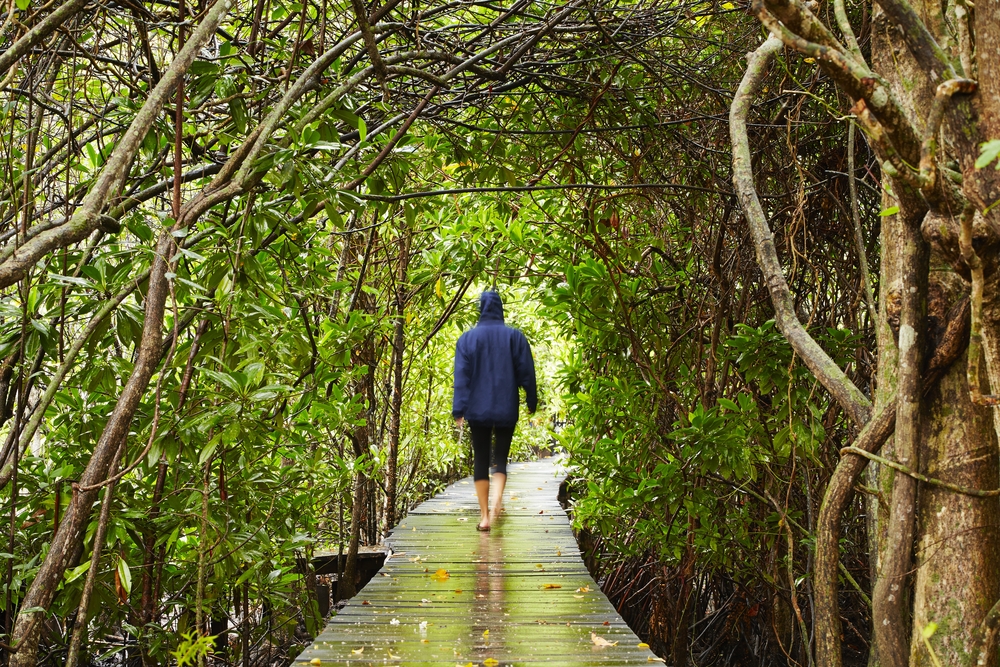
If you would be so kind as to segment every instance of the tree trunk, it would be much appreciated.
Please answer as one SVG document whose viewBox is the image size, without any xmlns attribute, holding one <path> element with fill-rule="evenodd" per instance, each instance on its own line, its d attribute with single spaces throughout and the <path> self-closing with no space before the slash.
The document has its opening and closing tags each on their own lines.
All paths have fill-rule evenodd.
<svg viewBox="0 0 1000 667">
<path fill-rule="evenodd" d="M 338 581 L 338 599 L 342 600 L 350 598 L 357 594 L 358 558 L 361 531 L 365 518 L 366 500 L 364 496 L 366 477 L 358 471 L 355 476 L 351 518 L 351 534 L 346 561 L 343 572 Z"/>
<path fill-rule="evenodd" d="M 166 231 L 160 239 L 149 282 L 143 331 L 135 366 L 103 431 L 79 483 L 79 490 L 73 495 L 47 555 L 21 603 L 21 608 L 29 610 L 49 609 L 65 571 L 72 563 L 81 547 L 94 502 L 100 489 L 98 485 L 105 481 L 114 456 L 127 435 L 134 414 L 162 355 L 162 327 L 168 286 L 165 274 L 174 249 L 173 237 Z M 37 645 L 42 627 L 43 611 L 29 611 L 18 614 L 11 642 L 16 648 L 9 662 L 10 667 L 33 667 L 36 662 Z"/>
<path fill-rule="evenodd" d="M 405 348 L 405 287 L 409 256 L 409 249 L 411 236 L 408 226 L 402 233 L 396 280 L 396 309 L 392 347 L 392 363 L 393 385 L 390 409 L 389 446 L 387 466 L 385 526 L 387 532 L 396 524 L 397 489 L 398 485 L 398 458 L 403 396 L 403 360 Z"/>
</svg>

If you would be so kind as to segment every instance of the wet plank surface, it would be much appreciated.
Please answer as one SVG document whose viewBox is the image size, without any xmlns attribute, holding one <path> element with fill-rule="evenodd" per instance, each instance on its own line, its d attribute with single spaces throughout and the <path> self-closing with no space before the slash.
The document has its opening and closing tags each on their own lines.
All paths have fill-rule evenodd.
<svg viewBox="0 0 1000 667">
<path fill-rule="evenodd" d="M 559 484 L 564 475 L 555 458 L 510 466 L 504 513 L 488 534 L 476 531 L 478 509 L 471 477 L 459 482 L 415 508 L 385 540 L 393 553 L 377 576 L 331 620 L 323 633 L 296 660 L 296 665 L 447 665 L 496 667 L 510 665 L 634 665 L 660 662 L 627 626 L 586 571 L 566 514 L 556 501 Z"/>
</svg>

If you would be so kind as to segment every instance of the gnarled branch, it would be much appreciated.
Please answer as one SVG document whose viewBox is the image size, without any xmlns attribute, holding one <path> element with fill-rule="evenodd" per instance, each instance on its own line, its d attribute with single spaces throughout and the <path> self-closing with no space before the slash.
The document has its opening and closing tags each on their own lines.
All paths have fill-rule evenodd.
<svg viewBox="0 0 1000 667">
<path fill-rule="evenodd" d="M 770 292 L 778 327 L 808 368 L 856 424 L 865 424 L 871 412 L 871 403 L 830 357 L 809 334 L 798 320 L 792 296 L 782 270 L 767 219 L 757 195 L 753 175 L 746 121 L 753 96 L 763 80 L 767 65 L 782 45 L 781 39 L 772 35 L 750 56 L 747 71 L 735 95 L 730 112 L 730 130 L 733 149 L 733 183 L 753 236 L 759 264 Z"/>
</svg>

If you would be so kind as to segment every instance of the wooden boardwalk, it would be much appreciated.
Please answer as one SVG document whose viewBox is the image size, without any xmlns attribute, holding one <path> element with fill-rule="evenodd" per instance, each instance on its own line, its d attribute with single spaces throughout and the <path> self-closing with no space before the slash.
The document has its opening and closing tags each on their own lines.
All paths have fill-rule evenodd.
<svg viewBox="0 0 1000 667">
<path fill-rule="evenodd" d="M 512 665 L 634 665 L 660 662 L 627 626 L 586 571 L 566 514 L 557 502 L 558 487 L 563 475 L 556 459 L 511 465 L 503 515 L 489 533 L 477 533 L 478 508 L 471 477 L 452 485 L 442 493 L 418 506 L 392 532 L 386 541 L 393 553 L 377 576 L 331 620 L 323 633 L 296 660 L 296 665 L 430 665 L 494 667 Z"/>
</svg>

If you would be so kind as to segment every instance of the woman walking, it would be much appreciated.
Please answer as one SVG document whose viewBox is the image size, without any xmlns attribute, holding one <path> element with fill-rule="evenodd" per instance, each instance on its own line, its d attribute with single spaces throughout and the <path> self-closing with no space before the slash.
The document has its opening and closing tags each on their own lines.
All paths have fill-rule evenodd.
<svg viewBox="0 0 1000 667">
<path fill-rule="evenodd" d="M 501 299 L 496 291 L 484 291 L 480 298 L 480 316 L 477 326 L 461 335 L 456 345 L 454 376 L 453 416 L 459 428 L 468 421 L 474 452 L 474 479 L 481 515 L 478 530 L 489 531 L 491 522 L 499 515 L 506 478 L 506 467 L 512 438 L 519 415 L 519 387 L 525 388 L 528 413 L 534 413 L 537 406 L 536 379 L 530 347 L 526 338 L 519 330 L 505 325 Z M 490 449 L 495 436 L 493 451 L 495 492 L 492 516 L 489 508 L 490 480 Z"/>
</svg>

